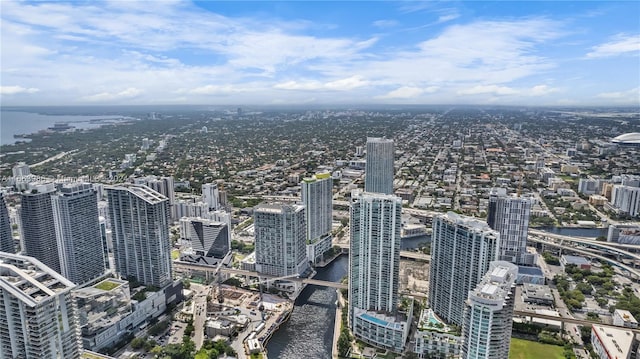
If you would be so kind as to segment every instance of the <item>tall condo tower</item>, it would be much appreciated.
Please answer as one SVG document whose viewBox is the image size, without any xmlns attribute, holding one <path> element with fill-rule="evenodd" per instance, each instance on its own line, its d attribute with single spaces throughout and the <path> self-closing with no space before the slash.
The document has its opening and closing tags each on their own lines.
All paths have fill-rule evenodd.
<svg viewBox="0 0 640 359">
<path fill-rule="evenodd" d="M 402 202 L 400 198 L 392 195 L 365 192 L 354 195 L 351 205 L 350 222 L 351 233 L 350 237 L 349 280 L 349 321 L 351 329 L 356 337 L 371 344 L 398 352 L 402 351 L 408 332 L 406 318 L 402 320 L 396 316 L 398 303 L 401 217 Z"/>
<path fill-rule="evenodd" d="M 219 199 L 219 192 L 218 187 L 216 183 L 208 183 L 202 185 L 202 202 L 206 203 L 209 206 L 209 210 L 216 210 L 220 208 Z"/>
<path fill-rule="evenodd" d="M 500 233 L 500 254 L 499 259 L 519 265 L 524 265 L 531 266 L 535 264 L 535 254 L 527 254 L 526 246 L 531 206 L 531 199 L 507 196 L 505 189 L 501 188 L 492 189 L 489 199 L 487 222 L 491 228 Z"/>
<path fill-rule="evenodd" d="M 499 233 L 489 227 L 486 223 L 473 218 L 459 215 L 452 212 L 434 217 L 431 249 L 432 253 L 430 273 L 429 298 L 429 304 L 436 314 L 450 324 L 462 325 L 463 321 L 464 307 L 469 291 L 475 288 L 489 268 L 490 262 L 497 260 L 499 252 Z"/>
<path fill-rule="evenodd" d="M 5 252 L 11 253 L 15 253 L 15 246 L 12 234 L 12 230 L 10 222 L 10 219 L 4 196 L 4 192 L 0 191 L 0 251 Z"/>
<path fill-rule="evenodd" d="M 0 359 L 25 358 L 80 358 L 80 343 L 77 312 L 71 293 L 74 284 L 36 259 L 31 257 L 0 252 L 0 319 Z"/>
<path fill-rule="evenodd" d="M 61 274 L 71 281 L 80 285 L 88 282 L 99 277 L 105 273 L 105 250 L 102 238 L 98 214 L 97 195 L 91 183 L 71 183 L 60 186 L 57 193 L 52 195 L 52 203 L 57 241 L 60 260 Z"/>
<path fill-rule="evenodd" d="M 59 257 L 59 253 L 54 222 L 52 202 L 51 194 L 55 193 L 55 187 L 54 183 L 39 184 L 31 184 L 21 195 L 21 200 L 20 215 L 22 226 L 22 237 L 24 248 L 24 254 L 35 258 L 48 267 L 59 273 L 62 273 Z"/>
<path fill-rule="evenodd" d="M 481 359 L 508 358 L 512 328 L 512 321 L 514 306 L 514 284 L 518 271 L 517 265 L 504 261 L 495 261 L 490 264 L 489 270 L 475 289 L 470 292 L 466 304 L 463 328 L 463 334 L 462 359 Z"/>
<path fill-rule="evenodd" d="M 367 152 L 366 155 L 365 180 L 365 192 L 389 194 L 393 194 L 394 166 L 394 142 L 390 139 L 368 137 L 366 145 Z"/>
<path fill-rule="evenodd" d="M 277 276 L 302 275 L 308 268 L 308 261 L 306 255 L 306 247 L 305 242 L 306 238 L 305 213 L 303 206 L 277 203 L 271 204 L 259 204 L 254 210 L 256 269 L 259 273 Z"/>
<path fill-rule="evenodd" d="M 132 277 L 142 284 L 163 287 L 172 282 L 171 267 L 171 260 L 168 215 L 169 210 L 167 197 L 145 186 L 128 184 L 106 187 L 109 204 L 116 270 L 124 278 Z"/>
<path fill-rule="evenodd" d="M 301 187 L 302 201 L 305 208 L 307 255 L 310 261 L 316 263 L 322 259 L 324 254 L 331 246 L 332 213 L 333 209 L 332 198 L 332 191 L 333 181 L 329 173 L 319 173 L 310 178 L 304 178 L 301 183 Z"/>
</svg>

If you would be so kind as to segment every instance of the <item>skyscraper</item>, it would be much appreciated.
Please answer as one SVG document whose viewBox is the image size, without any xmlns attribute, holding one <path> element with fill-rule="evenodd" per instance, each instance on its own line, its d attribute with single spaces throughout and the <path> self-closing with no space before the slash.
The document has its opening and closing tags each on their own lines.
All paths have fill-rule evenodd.
<svg viewBox="0 0 640 359">
<path fill-rule="evenodd" d="M 52 202 L 51 196 L 55 191 L 54 183 L 38 184 L 31 183 L 26 191 L 22 192 L 21 197 L 21 201 L 20 214 L 22 226 L 22 237 L 24 248 L 24 253 L 29 256 L 34 257 L 48 267 L 59 273 L 62 273 L 60 264 L 58 247 L 54 222 Z"/>
<path fill-rule="evenodd" d="M 310 178 L 304 178 L 301 183 L 301 188 L 302 202 L 305 207 L 307 255 L 310 261 L 316 263 L 322 259 L 324 254 L 331 246 L 332 213 L 333 209 L 332 198 L 332 191 L 333 181 L 329 173 L 319 173 Z"/>
<path fill-rule="evenodd" d="M 495 261 L 490 264 L 489 270 L 474 290 L 470 291 L 466 305 L 463 328 L 463 334 L 462 359 L 481 359 L 508 358 L 511 335 L 515 293 L 514 284 L 518 271 L 517 265 L 504 261 Z"/>
<path fill-rule="evenodd" d="M 305 240 L 306 236 L 305 215 L 304 206 L 276 203 L 271 204 L 259 204 L 254 210 L 256 270 L 261 273 L 277 276 L 302 275 L 308 268 Z"/>
<path fill-rule="evenodd" d="M 105 273 L 105 252 L 100 227 L 96 192 L 90 183 L 70 183 L 59 186 L 57 193 L 52 194 L 52 203 L 57 241 L 60 259 L 61 274 L 71 281 L 77 284 L 83 284 L 99 277 Z"/>
<path fill-rule="evenodd" d="M 401 215 L 402 203 L 400 198 L 392 195 L 366 192 L 354 195 L 351 205 L 351 227 L 349 269 L 349 322 L 354 335 L 359 339 L 374 345 L 398 352 L 402 352 L 408 333 L 407 318 L 398 317 L 398 304 Z"/>
<path fill-rule="evenodd" d="M 216 183 L 208 183 L 202 185 L 202 202 L 206 203 L 210 210 L 216 210 L 220 208 L 219 199 L 219 194 L 218 187 Z"/>
<path fill-rule="evenodd" d="M 12 234 L 12 230 L 10 222 L 10 219 L 4 196 L 4 192 L 0 191 L 0 251 L 5 252 L 11 253 L 15 253 L 15 246 Z"/>
<path fill-rule="evenodd" d="M 25 358 L 68 358 L 72 359 L 80 357 L 80 345 L 77 312 L 71 293 L 74 284 L 36 259 L 31 257 L 0 252 L 0 319 L 0 359 Z"/>
<path fill-rule="evenodd" d="M 526 246 L 531 206 L 531 199 L 507 196 L 505 189 L 502 188 L 492 189 L 489 200 L 487 222 L 490 227 L 500 233 L 500 254 L 499 259 L 520 265 L 528 265 L 530 266 L 535 264 L 535 255 L 527 253 Z"/>
<path fill-rule="evenodd" d="M 393 139 L 377 138 L 371 137 L 367 139 L 366 149 L 367 147 L 365 174 L 365 192 L 389 194 L 393 194 L 394 166 L 394 156 L 395 152 Z"/>
<path fill-rule="evenodd" d="M 171 253 L 169 233 L 168 212 L 168 198 L 145 186 L 126 184 L 114 186 L 106 187 L 109 204 L 116 270 L 124 278 L 133 278 L 145 285 L 153 285 L 159 287 L 163 287 L 172 282 L 171 265 Z"/>
<path fill-rule="evenodd" d="M 499 249 L 499 233 L 491 229 L 486 223 L 473 218 L 459 215 L 452 212 L 434 217 L 431 250 L 431 258 L 429 296 L 429 304 L 436 314 L 450 324 L 461 326 L 463 322 L 464 304 L 470 290 L 475 288 L 489 268 L 490 262 L 498 259 Z"/>
</svg>

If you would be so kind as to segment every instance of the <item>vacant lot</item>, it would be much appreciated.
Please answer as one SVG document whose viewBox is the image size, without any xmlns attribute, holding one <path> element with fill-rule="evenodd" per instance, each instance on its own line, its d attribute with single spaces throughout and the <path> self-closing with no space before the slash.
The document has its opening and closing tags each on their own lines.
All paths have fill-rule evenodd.
<svg viewBox="0 0 640 359">
<path fill-rule="evenodd" d="M 513 338 L 512 337 L 510 348 L 509 359 L 563 359 L 563 348 L 559 346 L 544 344 L 537 342 Z"/>
</svg>

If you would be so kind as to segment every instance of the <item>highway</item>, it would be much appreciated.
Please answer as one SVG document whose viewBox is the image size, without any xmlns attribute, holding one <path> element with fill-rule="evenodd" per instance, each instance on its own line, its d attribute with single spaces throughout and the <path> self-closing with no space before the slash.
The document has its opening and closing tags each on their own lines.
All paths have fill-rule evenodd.
<svg viewBox="0 0 640 359">
<path fill-rule="evenodd" d="M 423 261 L 430 262 L 431 258 L 431 256 L 423 253 L 410 251 L 401 250 L 400 252 L 400 256 L 401 258 L 417 260 Z M 349 244 L 347 243 L 338 243 L 333 245 L 345 249 L 349 249 Z"/>
<path fill-rule="evenodd" d="M 561 243 L 550 242 L 546 240 L 529 237 L 528 240 L 530 242 L 540 243 L 551 246 L 574 252 L 590 257 L 594 257 L 607 262 L 613 265 L 621 268 L 636 276 L 636 278 L 640 278 L 640 272 L 635 269 L 617 261 L 589 251 L 570 246 L 567 246 Z"/>
</svg>

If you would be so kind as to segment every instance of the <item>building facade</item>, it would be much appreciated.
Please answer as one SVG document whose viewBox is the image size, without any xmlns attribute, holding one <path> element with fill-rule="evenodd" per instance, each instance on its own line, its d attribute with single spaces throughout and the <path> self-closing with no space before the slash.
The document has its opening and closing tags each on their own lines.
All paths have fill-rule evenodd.
<svg viewBox="0 0 640 359">
<path fill-rule="evenodd" d="M 366 156 L 365 175 L 365 192 L 389 194 L 393 194 L 394 168 L 394 158 L 395 152 L 393 139 L 377 138 L 369 137 L 367 140 L 366 146 L 367 150 Z"/>
<path fill-rule="evenodd" d="M 105 261 L 105 251 L 99 221 L 96 191 L 90 183 L 70 183 L 59 186 L 58 192 L 52 195 L 52 203 L 55 227 L 60 259 L 61 274 L 74 283 L 80 285 L 102 276 L 106 272 Z"/>
<path fill-rule="evenodd" d="M 11 253 L 15 253 L 15 244 L 13 238 L 11 224 L 9 214 L 4 196 L 5 196 L 4 192 L 0 191 L 0 251 L 5 252 Z"/>
<path fill-rule="evenodd" d="M 277 276 L 302 275 L 309 267 L 306 255 L 306 236 L 305 211 L 303 206 L 278 203 L 271 204 L 261 204 L 255 207 L 254 212 L 255 245 L 256 261 L 256 270 L 261 273 Z"/>
<path fill-rule="evenodd" d="M 191 218 L 185 217 L 180 220 L 181 233 L 181 237 L 190 241 L 195 254 L 199 256 L 212 257 L 221 259 L 227 256 L 231 250 L 230 229 L 226 223 L 199 218 Z"/>
<path fill-rule="evenodd" d="M 206 203 L 210 210 L 216 210 L 220 208 L 219 197 L 219 192 L 218 187 L 216 183 L 208 183 L 202 185 L 202 202 Z"/>
<path fill-rule="evenodd" d="M 470 292 L 466 304 L 463 329 L 462 359 L 483 359 L 508 358 L 512 329 L 515 289 L 515 281 L 518 270 L 517 265 L 504 261 L 495 261 L 490 264 L 489 270 L 474 290 Z"/>
<path fill-rule="evenodd" d="M 34 258 L 15 254 L 0 253 L 0 319 L 0 359 L 27 358 L 68 358 L 72 359 L 81 357 L 77 310 L 70 291 L 76 286 L 61 275 Z"/>
<path fill-rule="evenodd" d="M 306 235 L 306 242 L 307 256 L 311 262 L 316 263 L 322 260 L 324 254 L 331 246 L 331 233 L 333 216 L 332 191 L 333 181 L 329 173 L 319 173 L 310 178 L 304 178 L 301 183 L 301 190 L 302 202 L 305 208 L 305 216 L 307 232 Z"/>
<path fill-rule="evenodd" d="M 502 188 L 493 190 L 489 199 L 487 222 L 491 228 L 500 233 L 500 254 L 499 259 L 504 260 L 519 265 L 534 265 L 536 261 L 535 254 L 527 253 L 526 248 L 528 229 L 531 207 L 531 202 L 528 198 L 513 197 L 507 196 Z"/>
<path fill-rule="evenodd" d="M 55 185 L 52 183 L 44 184 L 31 184 L 29 189 L 21 193 L 21 198 L 20 217 L 22 225 L 22 234 L 23 252 L 28 256 L 34 257 L 48 267 L 59 273 L 62 273 L 59 256 L 59 252 L 54 222 L 52 199 L 51 197 L 55 190 Z"/>
<path fill-rule="evenodd" d="M 431 260 L 429 294 L 429 305 L 439 317 L 448 323 L 462 326 L 464 315 L 464 306 L 469 292 L 475 288 L 489 268 L 490 262 L 497 260 L 499 253 L 499 233 L 489 227 L 486 223 L 473 218 L 459 215 L 452 212 L 434 217 L 431 250 Z"/>
<path fill-rule="evenodd" d="M 351 228 L 350 238 L 349 279 L 349 323 L 352 331 L 356 337 L 370 344 L 397 352 L 402 352 L 407 336 L 411 312 L 405 317 L 398 312 L 401 213 L 402 203 L 400 198 L 392 195 L 365 192 L 357 194 L 352 198 L 350 218 Z"/>
<path fill-rule="evenodd" d="M 170 245 L 168 216 L 169 206 L 167 197 L 145 186 L 126 184 L 106 187 L 109 204 L 116 270 L 123 278 L 132 278 L 145 285 L 151 285 L 162 288 L 172 282 L 171 250 Z"/>
</svg>

